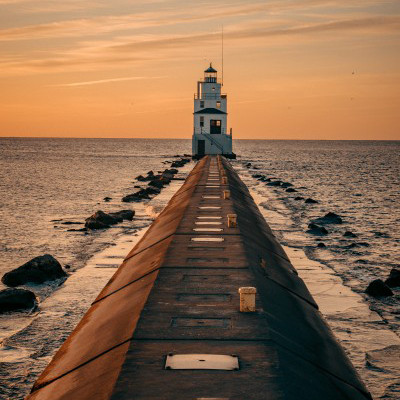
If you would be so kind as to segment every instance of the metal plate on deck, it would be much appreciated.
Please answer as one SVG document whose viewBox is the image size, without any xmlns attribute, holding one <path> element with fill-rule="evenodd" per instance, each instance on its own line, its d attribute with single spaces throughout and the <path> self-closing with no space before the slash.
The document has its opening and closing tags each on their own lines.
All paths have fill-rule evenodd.
<svg viewBox="0 0 400 400">
<path fill-rule="evenodd" d="M 222 370 L 239 370 L 239 361 L 237 356 L 231 355 L 203 354 L 169 354 L 166 358 L 165 369 L 187 369 Z"/>
</svg>

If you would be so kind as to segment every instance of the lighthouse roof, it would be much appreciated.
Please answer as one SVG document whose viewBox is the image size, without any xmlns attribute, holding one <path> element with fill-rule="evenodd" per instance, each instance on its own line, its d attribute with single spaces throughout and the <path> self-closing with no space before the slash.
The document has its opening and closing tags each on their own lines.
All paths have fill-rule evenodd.
<svg viewBox="0 0 400 400">
<path fill-rule="evenodd" d="M 218 71 L 213 68 L 211 63 L 210 62 L 210 67 L 203 72 L 208 73 L 215 73 Z"/>
<path fill-rule="evenodd" d="M 214 108 L 205 108 L 195 112 L 194 114 L 227 114 L 227 113 L 218 109 Z"/>
</svg>

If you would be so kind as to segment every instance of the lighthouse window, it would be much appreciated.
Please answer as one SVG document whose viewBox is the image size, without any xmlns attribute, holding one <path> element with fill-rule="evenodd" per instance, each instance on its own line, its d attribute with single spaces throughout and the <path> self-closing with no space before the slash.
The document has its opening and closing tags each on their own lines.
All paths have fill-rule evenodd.
<svg viewBox="0 0 400 400">
<path fill-rule="evenodd" d="M 216 121 L 216 126 L 221 126 L 221 121 L 219 120 Z"/>
<path fill-rule="evenodd" d="M 200 108 L 204 108 L 204 101 L 200 101 Z"/>
<path fill-rule="evenodd" d="M 216 103 L 216 107 L 218 110 L 221 106 L 221 103 L 222 102 L 218 101 Z"/>
<path fill-rule="evenodd" d="M 204 116 L 200 116 L 200 127 L 204 127 Z"/>
</svg>

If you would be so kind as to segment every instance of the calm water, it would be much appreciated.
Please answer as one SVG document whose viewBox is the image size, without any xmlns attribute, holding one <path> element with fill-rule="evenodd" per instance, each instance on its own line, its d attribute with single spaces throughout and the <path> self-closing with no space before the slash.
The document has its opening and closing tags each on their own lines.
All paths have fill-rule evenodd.
<svg viewBox="0 0 400 400">
<path fill-rule="evenodd" d="M 93 298 L 114 271 L 88 268 L 88 260 L 127 234 L 135 235 L 151 223 L 151 210 L 142 204 L 123 204 L 120 200 L 123 195 L 134 192 L 134 177 L 150 170 L 158 171 L 167 167 L 163 162 L 173 159 L 174 154 L 190 153 L 190 140 L 102 139 L 0 139 L 0 227 L 2 234 L 0 249 L 0 274 L 18 266 L 35 256 L 46 253 L 53 254 L 60 262 L 71 265 L 72 275 L 60 289 L 46 285 L 31 287 L 41 298 L 40 312 L 30 316 L 22 315 L 2 316 L 0 320 L 0 339 L 4 338 L 1 350 L 0 398 L 20 399 L 27 393 L 34 380 L 81 317 Z M 370 280 L 387 276 L 391 268 L 399 265 L 400 221 L 399 210 L 400 142 L 250 141 L 235 141 L 235 150 L 239 157 L 233 164 L 250 188 L 261 197 L 260 207 L 289 217 L 291 223 L 269 222 L 284 245 L 306 248 L 307 255 L 328 265 L 353 291 L 362 293 Z M 81 225 L 67 225 L 62 222 L 81 222 L 98 209 L 113 211 L 132 207 L 138 212 L 133 222 L 124 223 L 107 231 L 88 234 L 67 231 Z M 399 347 L 395 343 L 389 350 L 383 347 L 378 373 L 380 379 L 372 381 L 361 365 L 357 367 L 369 387 L 379 385 L 379 398 L 399 399 L 400 385 L 387 360 L 400 356 Z M 398 335 L 400 328 L 399 291 L 394 298 L 383 300 L 365 299 L 381 316 L 380 327 Z M 344 225 L 329 226 L 330 234 L 322 239 L 328 248 L 316 248 L 316 238 L 305 233 L 309 221 L 330 211 L 337 213 L 344 219 Z M 290 182 L 298 192 L 288 193 L 281 189 L 267 186 L 251 177 L 255 172 Z M 295 196 L 312 197 L 320 203 L 310 206 L 294 200 Z M 93 293 L 79 292 L 83 288 L 73 280 L 76 275 L 83 285 L 92 285 Z M 173 190 L 152 201 L 164 205 Z M 345 230 L 350 230 L 359 236 L 353 240 L 342 237 Z M 250 162 L 259 169 L 245 169 L 245 162 Z M 109 204 L 102 201 L 105 196 L 113 197 Z M 351 358 L 353 349 L 346 348 Z M 356 243 L 369 243 L 367 247 Z"/>
</svg>

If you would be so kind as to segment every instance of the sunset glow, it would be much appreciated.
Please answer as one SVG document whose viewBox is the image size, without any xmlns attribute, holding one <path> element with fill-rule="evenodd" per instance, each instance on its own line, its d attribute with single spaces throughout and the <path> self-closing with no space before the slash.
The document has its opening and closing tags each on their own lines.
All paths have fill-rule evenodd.
<svg viewBox="0 0 400 400">
<path fill-rule="evenodd" d="M 234 0 L 228 2 L 165 0 L 114 1 L 0 0 L 0 136 L 79 137 L 136 137 L 191 138 L 193 127 L 193 94 L 196 90 L 196 83 L 211 60 L 221 79 L 221 30 L 223 25 L 225 42 L 224 91 L 228 93 L 228 126 L 232 127 L 235 139 L 400 139 L 398 110 L 400 103 L 400 1 L 396 0 L 283 0 L 257 1 Z"/>
</svg>

